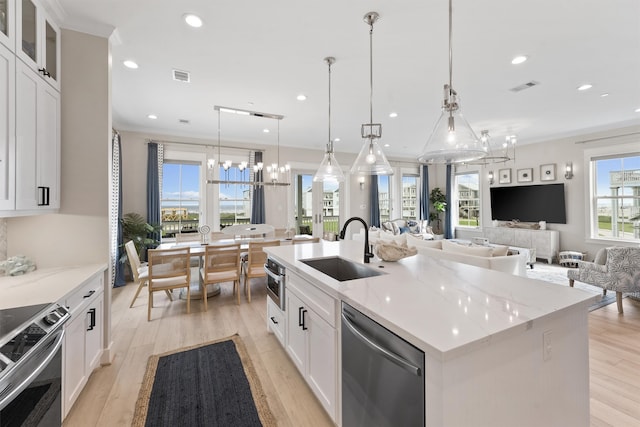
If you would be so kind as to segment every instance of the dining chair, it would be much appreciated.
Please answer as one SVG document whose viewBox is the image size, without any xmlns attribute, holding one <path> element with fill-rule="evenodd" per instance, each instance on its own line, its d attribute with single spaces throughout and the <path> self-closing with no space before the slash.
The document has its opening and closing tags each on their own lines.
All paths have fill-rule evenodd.
<svg viewBox="0 0 640 427">
<path fill-rule="evenodd" d="M 285 228 L 275 228 L 273 233 L 275 238 L 278 239 L 282 239 L 286 238 L 286 233 L 287 229 Z"/>
<path fill-rule="evenodd" d="M 148 284 L 148 266 L 142 264 L 137 253 L 134 242 L 131 240 L 125 244 L 125 248 L 130 265 L 134 281 L 138 286 L 129 308 L 132 308 L 142 288 Z M 173 300 L 172 295 L 167 289 L 166 293 L 170 300 Z"/>
<path fill-rule="evenodd" d="M 187 313 L 190 313 L 190 287 L 191 271 L 190 262 L 191 256 L 189 247 L 179 247 L 181 248 L 159 249 L 148 250 L 149 267 L 148 282 L 149 299 L 148 304 L 148 322 L 151 318 L 151 309 L 153 306 L 153 293 L 159 291 L 167 291 L 182 288 L 186 288 Z"/>
<path fill-rule="evenodd" d="M 250 279 L 262 277 L 266 277 L 265 266 L 267 255 L 263 250 L 263 248 L 271 246 L 280 246 L 280 240 L 268 240 L 270 241 L 254 242 L 249 242 L 246 262 L 245 260 L 242 265 L 243 269 L 245 292 L 248 302 L 251 302 L 251 292 Z"/>
<path fill-rule="evenodd" d="M 207 245 L 205 249 L 204 261 L 204 265 L 200 270 L 205 311 L 207 310 L 207 286 L 212 284 L 229 282 L 233 282 L 233 291 L 235 296 L 237 293 L 237 304 L 240 305 L 240 294 L 239 290 L 240 274 L 240 243 L 231 243 L 222 245 Z"/>
<path fill-rule="evenodd" d="M 179 233 L 175 235 L 176 243 L 191 242 L 201 242 L 202 240 L 201 234 L 197 233 Z"/>
<path fill-rule="evenodd" d="M 220 231 L 212 231 L 210 234 L 210 241 L 217 241 L 225 239 L 229 239 L 232 237 L 227 234 Z"/>
<path fill-rule="evenodd" d="M 295 238 L 292 240 L 292 244 L 297 244 L 314 243 L 318 243 L 319 241 L 319 237 L 314 237 L 312 238 Z"/>
</svg>

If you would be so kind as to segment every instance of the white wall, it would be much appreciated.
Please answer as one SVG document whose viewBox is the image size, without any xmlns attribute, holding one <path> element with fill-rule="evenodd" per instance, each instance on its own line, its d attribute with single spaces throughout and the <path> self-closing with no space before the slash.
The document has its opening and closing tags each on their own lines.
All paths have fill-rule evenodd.
<svg viewBox="0 0 640 427">
<path fill-rule="evenodd" d="M 8 256 L 23 254 L 34 260 L 40 268 L 55 266 L 105 262 L 109 261 L 109 236 L 108 213 L 109 191 L 109 156 L 111 129 L 110 77 L 109 48 L 107 39 L 62 29 L 61 115 L 62 119 L 61 138 L 61 207 L 58 214 L 7 218 L 7 248 Z"/>
<path fill-rule="evenodd" d="M 636 126 L 609 131 L 587 134 L 576 137 L 559 139 L 537 144 L 522 145 L 517 147 L 515 162 L 511 161 L 504 164 L 491 165 L 491 167 L 465 166 L 457 167 L 458 171 L 479 170 L 483 201 L 481 217 L 482 226 L 491 226 L 491 217 L 488 176 L 488 171 L 493 169 L 495 177 L 494 187 L 506 185 L 498 183 L 498 169 L 511 168 L 512 181 L 511 186 L 526 184 L 517 182 L 517 169 L 533 168 L 533 182 L 527 184 L 565 183 L 565 191 L 567 220 L 567 224 L 547 224 L 547 228 L 560 231 L 560 250 L 571 250 L 588 252 L 588 258 L 592 259 L 598 249 L 616 244 L 612 242 L 595 242 L 588 238 L 587 232 L 589 219 L 589 198 L 587 194 L 588 174 L 584 161 L 585 151 L 597 147 L 610 147 L 613 151 L 616 145 L 637 141 L 638 152 L 640 149 L 640 126 Z M 540 181 L 540 165 L 551 163 L 556 164 L 556 181 Z M 455 237 L 467 238 L 476 235 L 482 235 L 481 230 L 474 231 L 458 229 Z M 564 179 L 564 168 L 567 161 L 573 162 L 574 174 L 573 179 Z"/>
</svg>

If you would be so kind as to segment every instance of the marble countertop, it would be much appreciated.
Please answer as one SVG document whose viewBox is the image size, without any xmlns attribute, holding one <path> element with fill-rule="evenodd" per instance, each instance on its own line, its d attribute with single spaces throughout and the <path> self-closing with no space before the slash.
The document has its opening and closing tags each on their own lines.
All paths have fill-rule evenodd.
<svg viewBox="0 0 640 427">
<path fill-rule="evenodd" d="M 322 243 L 264 248 L 269 255 L 279 261 L 335 298 L 347 302 L 390 330 L 420 348 L 443 360 L 451 359 L 497 340 L 528 330 L 537 319 L 555 315 L 562 310 L 571 308 L 585 310 L 594 302 L 594 295 L 577 289 L 464 264 L 441 260 L 420 254 L 394 262 L 384 262 L 374 257 L 368 267 L 383 270 L 386 274 L 362 279 L 340 282 L 306 265 L 298 260 L 337 255 L 359 263 L 363 263 L 363 243 L 358 241 L 327 242 Z"/>
<path fill-rule="evenodd" d="M 72 292 L 90 278 L 106 269 L 108 265 L 100 263 L 73 267 L 60 267 L 39 269 L 24 275 L 16 276 L 0 276 L 0 309 L 9 308 L 62 301 Z"/>
</svg>

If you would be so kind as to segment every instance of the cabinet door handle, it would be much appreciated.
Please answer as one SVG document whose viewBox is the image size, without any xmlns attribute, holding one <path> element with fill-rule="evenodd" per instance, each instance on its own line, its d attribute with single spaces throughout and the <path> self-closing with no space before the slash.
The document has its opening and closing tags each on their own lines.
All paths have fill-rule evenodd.
<svg viewBox="0 0 640 427">
<path fill-rule="evenodd" d="M 308 329 L 305 324 L 305 313 L 307 313 L 307 310 L 305 309 L 303 310 L 302 311 L 302 322 L 301 327 L 302 325 L 302 330 L 306 330 Z"/>
<path fill-rule="evenodd" d="M 38 188 L 37 186 L 38 192 L 38 206 L 49 206 L 49 199 L 50 189 L 49 187 L 39 186 Z"/>
<path fill-rule="evenodd" d="M 302 314 L 303 308 L 304 307 L 299 307 L 299 325 L 297 326 L 303 326 Z"/>
<path fill-rule="evenodd" d="M 51 76 L 50 72 L 47 71 L 44 67 L 37 70 L 45 76 L 49 77 Z"/>
<path fill-rule="evenodd" d="M 89 331 L 93 330 L 96 325 L 96 309 L 94 308 L 90 308 L 92 309 L 89 309 L 88 313 L 90 317 L 90 322 L 89 326 L 87 330 Z"/>
<path fill-rule="evenodd" d="M 87 293 L 87 294 L 82 297 L 84 298 L 88 298 L 92 296 L 96 291 L 94 290 L 92 290 Z"/>
<path fill-rule="evenodd" d="M 278 324 L 278 322 L 274 319 L 276 318 L 272 316 L 270 319 L 271 319 L 271 320 L 274 324 Z"/>
</svg>

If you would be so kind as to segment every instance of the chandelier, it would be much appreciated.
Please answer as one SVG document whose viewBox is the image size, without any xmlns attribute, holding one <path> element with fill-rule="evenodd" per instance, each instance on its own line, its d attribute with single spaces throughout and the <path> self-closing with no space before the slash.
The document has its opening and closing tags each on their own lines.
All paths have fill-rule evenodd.
<svg viewBox="0 0 640 427">
<path fill-rule="evenodd" d="M 323 59 L 328 65 L 329 78 L 328 103 L 328 141 L 325 155 L 319 167 L 313 178 L 313 182 L 322 182 L 327 181 L 338 182 L 342 182 L 345 178 L 340 166 L 335 157 L 333 149 L 333 141 L 331 138 L 331 65 L 336 62 L 334 57 L 327 57 Z"/>
<path fill-rule="evenodd" d="M 462 114 L 457 92 L 453 89 L 452 80 L 452 0 L 449 0 L 449 83 L 444 85 L 444 98 L 441 115 L 434 128 L 418 159 L 422 163 L 466 163 L 483 158 L 487 155 L 474 132 Z"/>
<path fill-rule="evenodd" d="M 361 124 L 361 137 L 368 140 L 363 145 L 351 169 L 351 174 L 364 175 L 393 175 L 393 170 L 382 150 L 378 142 L 382 132 L 382 125 L 373 123 L 373 54 L 373 25 L 379 18 L 378 12 L 368 12 L 363 18 L 370 28 L 369 32 L 370 46 L 370 97 L 369 101 L 370 105 L 370 120 L 368 124 Z"/>
<path fill-rule="evenodd" d="M 279 144 L 280 136 L 280 121 L 285 117 L 281 115 L 251 111 L 227 107 L 214 106 L 214 110 L 217 111 L 218 120 L 217 139 L 218 162 L 214 159 L 208 159 L 207 164 L 209 175 L 211 177 L 216 166 L 221 166 L 224 171 L 226 179 L 207 179 L 207 184 L 235 184 L 252 185 L 256 186 L 268 184 L 275 185 L 290 185 L 290 166 L 287 164 L 279 166 L 280 158 L 280 148 Z M 242 180 L 229 180 L 229 171 L 233 164 L 231 160 L 222 161 L 221 152 L 221 112 L 234 114 L 267 118 L 277 120 L 277 163 L 266 166 L 267 177 L 269 178 L 269 182 L 255 181 L 244 181 L 244 175 L 245 171 L 250 169 L 248 161 L 241 161 L 236 165 L 241 174 Z M 255 174 L 262 172 L 265 168 L 263 162 L 256 162 L 251 168 Z"/>
<path fill-rule="evenodd" d="M 486 156 L 477 160 L 466 162 L 467 164 L 478 165 L 486 165 L 500 163 L 505 163 L 511 160 L 515 161 L 515 149 L 517 141 L 517 135 L 507 135 L 504 142 L 501 144 L 493 144 L 488 130 L 481 130 L 481 135 L 480 139 L 483 150 L 486 154 Z"/>
</svg>

